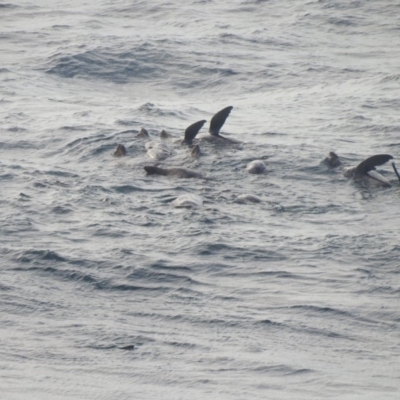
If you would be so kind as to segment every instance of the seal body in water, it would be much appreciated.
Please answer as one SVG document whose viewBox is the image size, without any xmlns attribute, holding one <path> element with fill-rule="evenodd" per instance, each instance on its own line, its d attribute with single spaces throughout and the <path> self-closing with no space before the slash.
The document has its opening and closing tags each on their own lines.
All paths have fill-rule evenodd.
<svg viewBox="0 0 400 400">
<path fill-rule="evenodd" d="M 135 346 L 133 345 L 126 345 L 128 346 L 119 347 L 119 349 L 123 350 L 130 351 L 135 349 Z"/>
<path fill-rule="evenodd" d="M 205 178 L 202 174 L 192 170 L 185 168 L 178 168 L 180 167 L 172 168 L 162 168 L 154 166 L 145 166 L 144 168 L 148 175 L 154 175 L 154 174 L 166 176 L 173 176 L 179 178 Z"/>
<path fill-rule="evenodd" d="M 242 195 L 238 195 L 236 199 L 236 202 L 241 203 L 258 203 L 262 202 L 262 199 L 259 197 L 255 195 L 251 194 L 240 194 Z"/>
<path fill-rule="evenodd" d="M 345 177 L 353 177 L 357 179 L 362 180 L 365 184 L 370 185 L 376 185 L 386 187 L 390 187 L 392 186 L 388 179 L 383 176 L 376 171 L 375 167 L 379 166 L 384 164 L 393 158 L 393 156 L 386 154 L 379 154 L 370 157 L 361 162 L 360 164 L 355 167 L 345 168 L 343 172 Z"/>
<path fill-rule="evenodd" d="M 127 155 L 127 151 L 125 146 L 122 144 L 118 144 L 117 148 L 114 153 L 113 155 L 116 157 L 122 157 Z"/>
<path fill-rule="evenodd" d="M 177 197 L 172 203 L 174 207 L 179 208 L 198 208 L 202 207 L 203 203 L 203 199 L 200 196 L 190 193 L 186 194 L 184 194 Z"/>
<path fill-rule="evenodd" d="M 147 150 L 147 155 L 152 159 L 160 161 L 165 159 L 170 156 L 172 152 L 170 148 L 165 144 L 163 143 L 158 143 L 153 141 L 145 143 L 145 146 Z"/>
<path fill-rule="evenodd" d="M 252 174 L 260 174 L 264 173 L 267 167 L 266 166 L 264 162 L 260 160 L 255 160 L 246 165 L 246 171 Z"/>
</svg>

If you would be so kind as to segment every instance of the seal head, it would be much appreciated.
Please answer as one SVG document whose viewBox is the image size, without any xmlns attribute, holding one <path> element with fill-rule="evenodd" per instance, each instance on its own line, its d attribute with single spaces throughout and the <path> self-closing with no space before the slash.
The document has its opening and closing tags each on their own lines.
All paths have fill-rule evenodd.
<svg viewBox="0 0 400 400">
<path fill-rule="evenodd" d="M 160 137 L 163 139 L 171 138 L 172 136 L 172 135 L 168 133 L 164 130 L 163 129 L 160 133 Z"/>
<path fill-rule="evenodd" d="M 179 208 L 198 208 L 202 207 L 203 203 L 203 199 L 199 196 L 194 194 L 188 193 L 189 194 L 184 194 L 177 197 L 172 203 L 174 207 Z"/>
<path fill-rule="evenodd" d="M 334 168 L 341 166 L 342 164 L 341 160 L 340 160 L 338 155 L 334 152 L 330 152 L 328 156 L 324 161 L 329 167 Z"/>
<path fill-rule="evenodd" d="M 118 144 L 117 148 L 114 153 L 113 155 L 116 157 L 122 157 L 127 155 L 127 151 L 124 145 L 122 144 Z"/>
<path fill-rule="evenodd" d="M 247 165 L 246 170 L 248 172 L 252 174 L 260 174 L 264 173 L 267 167 L 266 166 L 264 162 L 260 160 L 254 160 Z"/>
<path fill-rule="evenodd" d="M 140 132 L 139 133 L 136 137 L 138 138 L 142 138 L 149 139 L 149 137 L 150 137 L 148 132 L 145 128 L 141 128 Z"/>
</svg>

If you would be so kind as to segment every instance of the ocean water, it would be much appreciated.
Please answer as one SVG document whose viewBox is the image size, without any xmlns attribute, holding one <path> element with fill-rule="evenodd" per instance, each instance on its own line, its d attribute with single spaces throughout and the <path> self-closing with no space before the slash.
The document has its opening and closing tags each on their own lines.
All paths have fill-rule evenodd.
<svg viewBox="0 0 400 400">
<path fill-rule="evenodd" d="M 356 165 L 372 154 L 389 153 L 400 165 L 400 73 L 400 5 L 391 1 L 234 0 L 227 2 L 204 0 L 104 1 L 8 1 L 0 2 L 0 177 L 1 255 L 0 308 L 0 397 L 6 399 L 299 399 L 398 399 L 400 390 L 400 185 L 389 163 L 377 169 L 394 184 L 391 188 L 367 187 L 322 163 L 329 151 L 337 151 L 346 166 Z M 226 136 L 244 142 L 237 145 L 215 145 L 201 142 L 201 158 L 192 159 L 188 149 L 176 143 L 188 125 L 205 118 L 208 122 L 200 133 L 206 133 L 212 115 L 230 104 L 234 107 L 222 130 Z M 135 137 L 143 126 L 157 143 L 162 128 L 176 138 L 167 141 L 172 154 L 157 166 L 192 168 L 211 179 L 186 179 L 146 174 L 142 167 L 156 163 L 146 155 L 145 140 Z M 174 208 L 173 201 L 182 194 L 202 196 L 202 208 Z M 267 165 L 266 174 L 250 176 L 245 169 L 248 162 L 261 158 Z M 236 197 L 248 193 L 262 198 L 260 203 L 239 203 Z M 126 145 L 129 155 L 120 159 L 112 156 L 118 142 Z"/>
</svg>

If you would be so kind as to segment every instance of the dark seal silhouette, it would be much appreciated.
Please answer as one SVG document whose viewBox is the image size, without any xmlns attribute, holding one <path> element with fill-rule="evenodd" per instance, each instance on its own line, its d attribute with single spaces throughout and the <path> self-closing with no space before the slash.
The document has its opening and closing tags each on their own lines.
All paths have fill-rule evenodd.
<svg viewBox="0 0 400 400">
<path fill-rule="evenodd" d="M 334 152 L 330 152 L 327 158 L 325 158 L 324 162 L 330 166 L 328 167 L 334 168 L 338 167 L 342 165 L 342 163 L 338 155 Z"/>
<path fill-rule="evenodd" d="M 144 128 L 141 128 L 141 129 L 137 136 L 135 137 L 139 138 L 143 138 L 146 139 L 150 138 L 148 131 Z"/>
<path fill-rule="evenodd" d="M 193 144 L 193 141 L 204 124 L 205 124 L 206 120 L 201 120 L 194 123 L 188 127 L 186 128 L 183 141 L 180 143 L 185 144 L 186 144 L 190 146 Z"/>
<path fill-rule="evenodd" d="M 128 346 L 119 347 L 119 349 L 129 351 L 131 351 L 135 349 L 135 346 L 133 345 L 126 345 Z"/>
<path fill-rule="evenodd" d="M 202 174 L 192 170 L 185 168 L 162 168 L 154 166 L 145 166 L 144 168 L 148 175 L 154 175 L 154 174 L 166 176 L 173 176 L 179 178 L 205 178 Z"/>
<path fill-rule="evenodd" d="M 220 131 L 222 127 L 225 123 L 233 108 L 232 106 L 228 106 L 221 110 L 216 113 L 212 118 L 210 122 L 209 131 L 209 135 L 205 136 L 200 139 L 204 140 L 209 141 L 216 143 L 225 143 L 238 144 L 243 143 L 238 140 L 226 137 L 221 135 Z"/>
<path fill-rule="evenodd" d="M 224 124 L 230 113 L 233 108 L 232 106 L 229 106 L 225 108 L 216 113 L 212 118 L 210 122 L 209 133 L 213 136 L 220 136 L 219 134 L 220 130 Z"/>
<path fill-rule="evenodd" d="M 228 106 L 221 110 L 216 113 L 212 118 L 210 122 L 209 135 L 203 136 L 201 139 L 209 141 L 223 141 L 233 143 L 242 143 L 234 139 L 227 138 L 220 135 L 220 131 L 230 113 L 233 108 L 232 106 Z M 182 144 L 193 145 L 193 141 L 196 137 L 200 130 L 203 126 L 207 120 L 202 120 L 190 125 L 185 131 L 185 135 Z"/>
<path fill-rule="evenodd" d="M 125 156 L 127 155 L 127 151 L 124 145 L 122 144 L 118 144 L 117 148 L 114 153 L 113 155 L 116 157 L 120 157 Z"/>
<path fill-rule="evenodd" d="M 394 157 L 388 154 L 379 154 L 370 157 L 366 159 L 356 166 L 357 167 L 346 168 L 343 174 L 347 177 L 354 177 L 363 180 L 366 184 L 373 183 L 378 184 L 385 187 L 390 187 L 392 186 L 388 179 L 384 177 L 376 171 L 376 166 L 382 165 L 386 163 Z"/>
</svg>

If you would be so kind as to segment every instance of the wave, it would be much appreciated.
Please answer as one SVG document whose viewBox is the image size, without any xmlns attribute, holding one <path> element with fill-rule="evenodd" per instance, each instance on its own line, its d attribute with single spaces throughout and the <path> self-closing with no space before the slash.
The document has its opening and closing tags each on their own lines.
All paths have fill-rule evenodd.
<svg viewBox="0 0 400 400">
<path fill-rule="evenodd" d="M 158 46 L 151 43 L 143 43 L 132 49 L 128 50 L 117 50 L 109 48 L 98 48 L 80 53 L 70 55 L 58 54 L 52 57 L 49 63 L 54 64 L 45 71 L 50 74 L 54 74 L 64 78 L 88 78 L 104 80 L 122 84 L 130 81 L 154 79 L 162 79 L 166 72 L 162 64 L 171 63 L 174 58 L 174 56 Z"/>
<path fill-rule="evenodd" d="M 106 81 L 117 84 L 140 83 L 153 86 L 164 85 L 170 83 L 174 87 L 183 89 L 206 88 L 219 86 L 227 80 L 231 81 L 236 79 L 239 72 L 231 65 L 214 61 L 210 56 L 206 48 L 195 52 L 190 51 L 190 40 L 178 46 L 174 40 L 163 39 L 158 41 L 142 43 L 128 49 L 118 49 L 106 47 L 99 47 L 83 52 L 72 54 L 58 53 L 50 58 L 44 68 L 46 73 L 69 79 L 73 78 Z"/>
<path fill-rule="evenodd" d="M 19 6 L 14 4 L 8 3 L 1 3 L 0 5 L 0 9 L 14 9 L 19 7 Z"/>
</svg>

